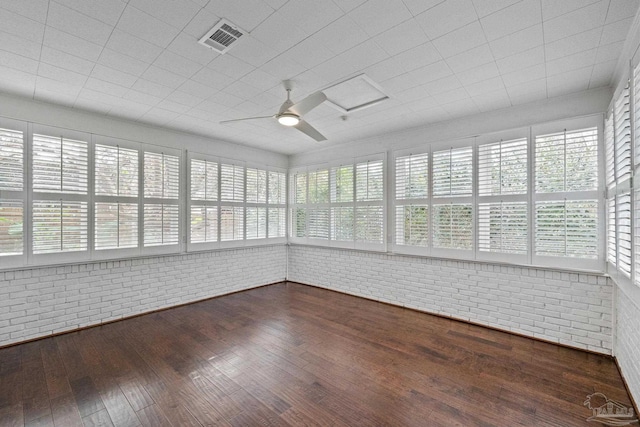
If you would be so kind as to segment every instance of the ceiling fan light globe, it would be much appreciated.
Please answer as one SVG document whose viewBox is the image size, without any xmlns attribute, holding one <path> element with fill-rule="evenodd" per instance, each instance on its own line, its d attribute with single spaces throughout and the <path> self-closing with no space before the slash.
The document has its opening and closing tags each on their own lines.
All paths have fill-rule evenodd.
<svg viewBox="0 0 640 427">
<path fill-rule="evenodd" d="M 297 125 L 300 121 L 300 119 L 297 115 L 288 113 L 285 113 L 280 115 L 277 119 L 279 123 L 285 126 L 293 126 Z"/>
</svg>

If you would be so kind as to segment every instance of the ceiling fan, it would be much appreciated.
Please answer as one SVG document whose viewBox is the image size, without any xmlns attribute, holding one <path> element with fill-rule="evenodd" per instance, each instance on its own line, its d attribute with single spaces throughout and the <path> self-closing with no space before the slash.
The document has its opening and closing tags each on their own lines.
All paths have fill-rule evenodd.
<svg viewBox="0 0 640 427">
<path fill-rule="evenodd" d="M 326 95 L 320 91 L 313 93 L 297 103 L 293 103 L 290 98 L 291 88 L 285 87 L 287 92 L 287 98 L 276 114 L 269 116 L 252 117 L 221 121 L 220 124 L 240 121 L 271 118 L 275 118 L 282 125 L 295 128 L 317 141 L 326 141 L 325 137 L 307 122 L 303 120 L 303 116 L 315 108 L 327 99 Z"/>
</svg>

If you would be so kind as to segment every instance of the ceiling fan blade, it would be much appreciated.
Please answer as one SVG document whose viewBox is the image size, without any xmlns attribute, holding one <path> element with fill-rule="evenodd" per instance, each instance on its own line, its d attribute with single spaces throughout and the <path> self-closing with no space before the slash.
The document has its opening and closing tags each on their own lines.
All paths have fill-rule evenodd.
<svg viewBox="0 0 640 427">
<path fill-rule="evenodd" d="M 301 120 L 298 124 L 293 127 L 304 133 L 315 140 L 319 142 L 327 140 L 328 139 L 319 132 L 309 124 L 306 122 Z"/>
<path fill-rule="evenodd" d="M 233 119 L 230 120 L 220 121 L 219 124 L 223 124 L 233 122 L 243 121 L 250 120 L 262 119 L 269 118 L 273 118 L 274 116 L 272 115 L 270 116 L 251 117 L 247 118 Z"/>
<path fill-rule="evenodd" d="M 327 99 L 326 95 L 320 91 L 312 94 L 308 96 L 299 102 L 295 104 L 288 108 L 288 110 L 300 116 L 304 115 L 315 108 Z"/>
</svg>

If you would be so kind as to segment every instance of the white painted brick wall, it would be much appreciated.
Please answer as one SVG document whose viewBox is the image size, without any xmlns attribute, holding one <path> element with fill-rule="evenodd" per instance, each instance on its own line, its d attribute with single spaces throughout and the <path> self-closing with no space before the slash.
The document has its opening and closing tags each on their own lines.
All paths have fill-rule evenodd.
<svg viewBox="0 0 640 427">
<path fill-rule="evenodd" d="M 413 257 L 391 254 L 370 253 L 346 249 L 312 247 L 292 245 L 289 249 L 289 280 L 327 288 L 363 297 L 464 320 L 600 353 L 611 354 L 612 342 L 612 285 L 605 276 L 554 271 L 538 268 L 516 267 L 485 263 Z M 636 323 L 635 334 L 640 330 L 640 325 Z"/>
<path fill-rule="evenodd" d="M 14 271 L 0 272 L 0 346 L 110 321 L 158 309 L 285 280 L 287 249 L 285 245 L 265 246 L 117 261 L 101 262 L 55 267 L 43 267 Z"/>
<path fill-rule="evenodd" d="M 632 297 L 618 289 L 616 296 L 616 312 L 617 316 L 616 339 L 616 346 L 615 353 L 623 375 L 636 404 L 640 405 L 640 301 L 633 301 Z"/>
</svg>

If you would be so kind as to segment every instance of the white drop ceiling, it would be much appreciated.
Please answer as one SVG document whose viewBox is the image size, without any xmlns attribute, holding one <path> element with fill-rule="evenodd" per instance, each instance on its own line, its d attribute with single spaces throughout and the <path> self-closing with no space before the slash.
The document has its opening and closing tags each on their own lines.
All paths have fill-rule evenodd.
<svg viewBox="0 0 640 427">
<path fill-rule="evenodd" d="M 389 132 L 610 85 L 613 72 L 640 0 L 170 0 L 0 0 L 0 91 L 83 110 L 193 133 L 287 154 L 298 153 Z M 281 81 L 293 80 L 292 100 L 299 100 L 313 92 L 364 72 L 392 98 L 381 104 L 349 114 L 348 120 L 341 120 L 342 113 L 328 105 L 319 106 L 304 118 L 329 139 L 320 144 L 293 129 L 285 128 L 270 120 L 218 125 L 219 120 L 274 114 L 286 97 Z M 222 17 L 249 31 L 228 54 L 220 55 L 196 42 Z"/>
</svg>

